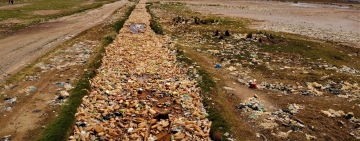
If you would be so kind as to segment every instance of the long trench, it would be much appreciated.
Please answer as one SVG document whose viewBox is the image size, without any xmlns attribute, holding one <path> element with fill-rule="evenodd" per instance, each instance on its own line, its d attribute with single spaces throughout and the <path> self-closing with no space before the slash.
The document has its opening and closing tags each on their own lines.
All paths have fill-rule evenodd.
<svg viewBox="0 0 360 141">
<path fill-rule="evenodd" d="M 120 31 L 115 41 L 106 48 L 106 53 L 102 61 L 102 65 L 98 70 L 97 76 L 91 80 L 91 92 L 84 99 L 76 114 L 76 122 L 73 133 L 68 140 L 120 140 L 124 141 L 133 140 L 149 141 L 158 140 L 182 140 L 186 141 L 203 140 L 211 140 L 209 136 L 210 128 L 212 122 L 205 117 L 209 116 L 203 106 L 199 88 L 196 87 L 196 81 L 190 78 L 187 74 L 187 68 L 183 67 L 177 62 L 175 52 L 166 47 L 165 36 L 156 35 L 150 28 L 150 22 L 151 16 L 146 10 L 146 0 L 141 0 L 136 7 Z"/>
</svg>

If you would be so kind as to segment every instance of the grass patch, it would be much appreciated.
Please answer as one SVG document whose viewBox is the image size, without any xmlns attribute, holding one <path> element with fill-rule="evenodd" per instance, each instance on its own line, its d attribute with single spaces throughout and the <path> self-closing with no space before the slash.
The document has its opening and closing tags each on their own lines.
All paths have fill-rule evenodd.
<svg viewBox="0 0 360 141">
<path fill-rule="evenodd" d="M 147 4 L 146 8 L 148 13 L 151 15 L 150 26 L 155 33 L 160 35 L 164 35 L 163 29 L 159 23 L 158 22 L 157 18 L 154 13 L 151 12 L 150 8 L 152 5 L 152 3 L 147 3 Z"/>
</svg>

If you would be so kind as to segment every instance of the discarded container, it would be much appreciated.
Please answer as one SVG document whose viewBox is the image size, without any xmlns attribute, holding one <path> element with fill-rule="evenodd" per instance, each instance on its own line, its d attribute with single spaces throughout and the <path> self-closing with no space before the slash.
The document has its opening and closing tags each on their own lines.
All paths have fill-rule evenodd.
<svg viewBox="0 0 360 141">
<path fill-rule="evenodd" d="M 31 86 L 29 90 L 29 92 L 35 91 L 37 89 L 33 86 Z"/>
<path fill-rule="evenodd" d="M 56 84 L 60 87 L 64 87 L 65 84 L 61 82 L 57 82 Z"/>
<path fill-rule="evenodd" d="M 216 63 L 215 68 L 221 68 L 223 67 L 219 64 L 217 64 Z"/>
<path fill-rule="evenodd" d="M 258 89 L 258 87 L 256 83 L 257 82 L 249 82 L 249 88 L 256 89 Z"/>
<path fill-rule="evenodd" d="M 7 102 L 6 103 L 12 104 L 16 104 L 17 100 L 17 98 L 15 97 L 11 98 L 5 98 L 3 99 Z"/>
</svg>

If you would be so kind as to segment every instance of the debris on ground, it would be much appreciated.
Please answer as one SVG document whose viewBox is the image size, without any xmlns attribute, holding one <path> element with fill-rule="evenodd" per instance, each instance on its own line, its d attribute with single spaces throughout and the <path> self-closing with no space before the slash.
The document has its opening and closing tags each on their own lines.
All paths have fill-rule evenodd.
<svg viewBox="0 0 360 141">
<path fill-rule="evenodd" d="M 149 24 L 150 16 L 146 11 L 144 1 L 141 0 L 124 25 L 114 43 L 110 45 L 106 48 L 106 54 L 102 60 L 103 64 L 98 70 L 100 72 L 96 77 L 91 80 L 92 89 L 89 95 L 84 97 L 82 104 L 75 115 L 77 123 L 87 123 L 74 125 L 74 133 L 68 140 L 109 140 L 113 138 L 117 138 L 121 140 L 147 140 L 151 141 L 160 140 L 210 140 L 209 134 L 212 122 L 207 119 L 207 114 L 201 102 L 200 89 L 195 87 L 197 82 L 186 75 L 187 69 L 177 66 L 175 53 L 166 48 L 162 47 L 163 39 L 156 36 L 154 32 L 146 30 L 141 34 L 132 33 L 128 27 L 133 23 L 143 23 L 146 29 L 150 29 Z"/>
<path fill-rule="evenodd" d="M 1 138 L 0 137 L 0 141 L 11 141 L 11 135 L 6 135 L 8 136 L 5 136 Z"/>
<path fill-rule="evenodd" d="M 337 111 L 336 111 L 332 109 L 328 109 L 330 110 L 325 111 L 327 110 L 321 110 L 322 113 L 329 117 L 334 117 L 332 118 L 337 117 L 341 117 L 345 116 L 345 112 L 341 110 Z"/>
<path fill-rule="evenodd" d="M 295 104 L 289 104 L 288 108 L 290 113 L 294 114 L 298 113 L 300 109 L 304 109 L 304 106 L 300 105 L 293 103 Z"/>
</svg>

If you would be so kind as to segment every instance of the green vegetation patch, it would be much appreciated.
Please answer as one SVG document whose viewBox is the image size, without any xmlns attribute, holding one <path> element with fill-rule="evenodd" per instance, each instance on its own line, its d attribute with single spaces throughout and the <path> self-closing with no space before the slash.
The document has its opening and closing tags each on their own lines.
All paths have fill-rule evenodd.
<svg viewBox="0 0 360 141">
<path fill-rule="evenodd" d="M 158 22 L 157 18 L 154 13 L 151 12 L 150 7 L 151 5 L 152 7 L 152 3 L 147 3 L 147 4 L 146 8 L 148 13 L 151 15 L 150 26 L 155 33 L 157 34 L 164 35 L 163 29 L 159 23 Z"/>
</svg>

